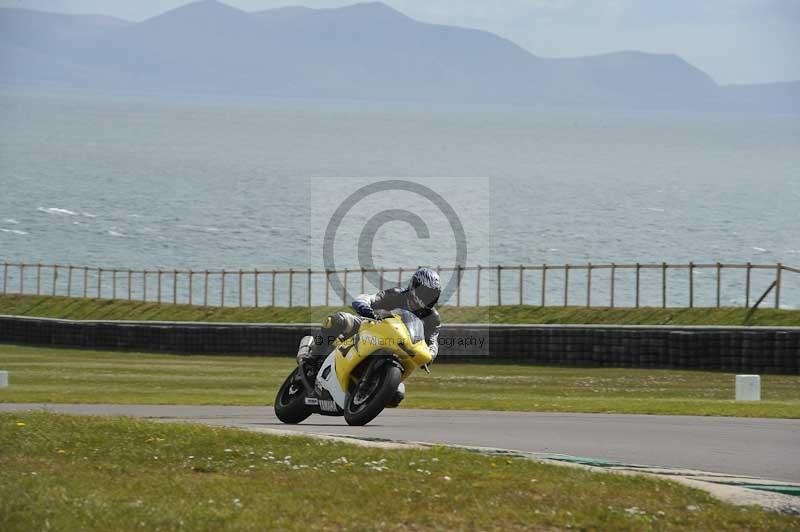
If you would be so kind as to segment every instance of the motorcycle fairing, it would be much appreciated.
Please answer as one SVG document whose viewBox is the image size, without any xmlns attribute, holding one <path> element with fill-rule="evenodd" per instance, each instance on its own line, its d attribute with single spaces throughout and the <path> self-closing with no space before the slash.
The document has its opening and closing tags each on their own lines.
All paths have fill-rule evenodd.
<svg viewBox="0 0 800 532">
<path fill-rule="evenodd" d="M 325 400 L 329 396 L 339 409 L 344 409 L 347 393 L 350 387 L 354 370 L 371 355 L 388 354 L 401 363 L 403 371 L 403 380 L 421 365 L 428 364 L 433 360 L 424 338 L 413 338 L 400 315 L 395 315 L 381 321 L 363 321 L 357 334 L 350 338 L 346 339 L 331 352 L 327 356 L 318 370 L 315 382 L 315 394 L 319 400 Z M 324 403 L 320 406 L 320 413 L 334 413 L 322 410 Z"/>
<path fill-rule="evenodd" d="M 433 359 L 423 338 L 412 338 L 407 327 L 397 315 L 380 321 L 364 321 L 355 336 L 344 341 L 342 345 L 332 353 L 336 357 L 335 368 L 341 389 L 346 392 L 349 388 L 352 371 L 357 367 L 368 357 L 379 352 L 392 352 L 401 362 L 403 366 L 403 381 L 419 366 L 430 363 Z"/>
<path fill-rule="evenodd" d="M 338 348 L 332 351 L 326 358 L 322 364 L 317 374 L 315 385 L 315 393 L 320 396 L 325 392 L 329 395 L 331 400 L 341 409 L 344 408 L 346 392 L 342 387 L 337 374 L 336 365 L 337 355 L 341 356 Z"/>
</svg>

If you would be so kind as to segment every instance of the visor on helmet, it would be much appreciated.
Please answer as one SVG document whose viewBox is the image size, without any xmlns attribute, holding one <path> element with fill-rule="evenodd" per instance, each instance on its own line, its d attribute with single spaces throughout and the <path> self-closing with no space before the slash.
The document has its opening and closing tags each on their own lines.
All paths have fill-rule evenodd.
<svg viewBox="0 0 800 532">
<path fill-rule="evenodd" d="M 435 305 L 439 298 L 440 292 L 438 289 L 424 286 L 418 286 L 410 290 L 410 303 L 415 307 L 414 310 L 425 308 L 431 308 Z"/>
</svg>

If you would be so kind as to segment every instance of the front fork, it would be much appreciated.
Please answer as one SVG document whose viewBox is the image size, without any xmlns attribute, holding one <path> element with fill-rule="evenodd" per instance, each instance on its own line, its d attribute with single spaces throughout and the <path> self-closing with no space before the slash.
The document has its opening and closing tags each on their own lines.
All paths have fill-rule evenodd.
<svg viewBox="0 0 800 532">
<path fill-rule="evenodd" d="M 401 361 L 392 355 L 393 356 L 375 356 L 368 365 L 364 373 L 359 380 L 359 382 L 369 382 L 374 372 L 378 370 L 386 364 L 392 364 L 399 368 L 401 372 L 405 371 Z"/>
</svg>

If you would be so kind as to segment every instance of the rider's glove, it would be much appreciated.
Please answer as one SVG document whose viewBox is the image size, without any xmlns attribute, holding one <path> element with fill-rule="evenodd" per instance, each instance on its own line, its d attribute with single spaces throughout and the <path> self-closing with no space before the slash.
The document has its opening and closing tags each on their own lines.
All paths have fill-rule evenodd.
<svg viewBox="0 0 800 532">
<path fill-rule="evenodd" d="M 371 306 L 370 299 L 367 295 L 362 295 L 357 298 L 353 301 L 352 306 L 360 316 L 370 319 L 376 319 L 374 311 Z"/>
<path fill-rule="evenodd" d="M 392 315 L 391 311 L 390 311 L 383 309 L 373 309 L 373 311 L 377 320 L 381 320 L 386 318 Z"/>
</svg>

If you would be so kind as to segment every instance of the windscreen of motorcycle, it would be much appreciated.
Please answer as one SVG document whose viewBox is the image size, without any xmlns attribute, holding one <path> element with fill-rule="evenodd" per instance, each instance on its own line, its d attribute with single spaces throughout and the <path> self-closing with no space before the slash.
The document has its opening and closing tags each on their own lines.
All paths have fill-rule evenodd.
<svg viewBox="0 0 800 532">
<path fill-rule="evenodd" d="M 392 314 L 401 318 L 402 321 L 407 328 L 411 337 L 413 343 L 415 344 L 424 339 L 424 323 L 415 315 L 406 309 L 393 309 Z"/>
</svg>

